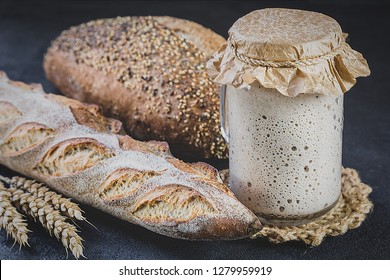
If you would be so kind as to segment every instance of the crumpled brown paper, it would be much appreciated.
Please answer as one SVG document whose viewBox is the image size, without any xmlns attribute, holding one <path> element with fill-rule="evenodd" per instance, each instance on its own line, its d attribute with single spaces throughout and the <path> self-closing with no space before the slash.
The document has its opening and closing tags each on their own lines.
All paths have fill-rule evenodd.
<svg viewBox="0 0 390 280">
<path fill-rule="evenodd" d="M 319 13 L 287 9 L 265 9 L 255 11 L 237 20 L 229 31 L 229 38 L 226 44 L 220 48 L 207 63 L 208 72 L 211 78 L 217 83 L 231 85 L 238 88 L 250 88 L 255 81 L 265 88 L 275 88 L 283 95 L 293 97 L 301 93 L 311 93 L 331 95 L 341 95 L 350 89 L 356 82 L 356 78 L 362 76 L 368 76 L 370 72 L 367 62 L 359 52 L 353 50 L 345 41 L 347 35 L 342 33 L 341 28 L 334 19 Z"/>
</svg>

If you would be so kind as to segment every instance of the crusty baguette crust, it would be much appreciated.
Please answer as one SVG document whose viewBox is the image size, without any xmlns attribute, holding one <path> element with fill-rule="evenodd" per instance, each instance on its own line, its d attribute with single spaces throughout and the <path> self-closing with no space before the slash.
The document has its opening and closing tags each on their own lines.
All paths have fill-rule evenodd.
<svg viewBox="0 0 390 280">
<path fill-rule="evenodd" d="M 44 67 L 47 78 L 66 95 L 83 102 L 94 103 L 102 106 L 104 114 L 122 121 L 127 132 L 138 140 L 163 140 L 169 143 L 173 154 L 183 157 L 212 158 L 227 158 L 227 147 L 220 132 L 219 111 L 219 86 L 212 82 L 206 72 L 205 65 L 210 55 L 226 41 L 220 36 L 198 24 L 185 20 L 168 17 L 128 17 L 93 21 L 64 31 L 52 44 L 44 57 Z"/>
<path fill-rule="evenodd" d="M 245 237 L 252 231 L 260 228 L 260 224 L 256 216 L 237 200 L 231 191 L 222 183 L 216 170 L 205 163 L 187 164 L 175 158 L 170 154 L 168 145 L 163 142 L 141 142 L 120 133 L 120 124 L 117 120 L 103 118 L 97 106 L 84 104 L 59 95 L 45 94 L 39 85 L 28 85 L 18 82 L 9 81 L 5 74 L 0 71 L 0 163 L 26 176 L 34 178 L 45 183 L 54 189 L 76 199 L 127 221 L 140 225 L 158 233 L 177 238 L 192 239 L 235 239 Z"/>
</svg>

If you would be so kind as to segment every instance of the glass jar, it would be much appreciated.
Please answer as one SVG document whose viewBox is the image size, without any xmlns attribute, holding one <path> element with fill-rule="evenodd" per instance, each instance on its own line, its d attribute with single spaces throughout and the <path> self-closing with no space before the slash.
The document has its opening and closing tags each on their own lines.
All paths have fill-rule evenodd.
<svg viewBox="0 0 390 280">
<path fill-rule="evenodd" d="M 305 11 L 284 9 L 265 9 L 250 13 L 237 21 L 229 31 L 228 43 L 208 62 L 210 76 L 217 82 L 223 85 L 221 95 L 221 115 L 222 133 L 229 144 L 230 187 L 237 197 L 261 219 L 263 223 L 281 226 L 291 226 L 308 222 L 324 214 L 336 204 L 341 192 L 343 109 L 343 95 L 355 82 L 357 76 L 367 76 L 369 72 L 368 65 L 362 56 L 347 45 L 340 27 L 334 19 L 318 13 Z"/>
<path fill-rule="evenodd" d="M 341 171 L 343 112 L 343 96 L 331 96 L 315 94 L 301 94 L 294 98 L 289 97 L 279 94 L 273 89 L 266 89 L 260 86 L 252 86 L 251 90 L 243 89 L 237 89 L 228 85 L 227 90 L 227 109 L 222 107 L 222 116 L 228 113 L 229 127 L 229 145 L 230 185 L 232 190 L 240 200 L 266 223 L 281 225 L 287 224 L 292 225 L 306 222 L 323 214 L 333 207 L 339 197 L 341 189 Z"/>
</svg>

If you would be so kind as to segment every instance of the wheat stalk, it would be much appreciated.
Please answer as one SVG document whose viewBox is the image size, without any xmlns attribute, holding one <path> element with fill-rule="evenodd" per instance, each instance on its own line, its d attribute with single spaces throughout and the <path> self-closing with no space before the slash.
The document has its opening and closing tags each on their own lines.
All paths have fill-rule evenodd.
<svg viewBox="0 0 390 280">
<path fill-rule="evenodd" d="M 29 246 L 28 241 L 28 237 L 27 233 L 30 231 L 27 228 L 27 224 L 23 218 L 23 217 L 11 203 L 11 194 L 1 181 L 0 183 L 0 228 L 4 228 L 7 232 L 7 236 L 10 235 L 14 240 L 20 244 L 20 248 L 27 245 Z"/>
<path fill-rule="evenodd" d="M 13 186 L 8 189 L 11 194 L 11 201 L 26 214 L 31 217 L 36 221 L 38 220 L 42 225 L 43 227 L 47 229 L 50 235 L 54 235 L 57 239 L 61 241 L 67 252 L 69 248 L 77 260 L 80 256 L 85 257 L 83 254 L 82 238 L 78 234 L 76 227 L 72 224 L 66 222 L 66 217 L 61 215 L 60 211 L 56 210 L 53 206 L 41 198 L 36 196 L 33 194 Z"/>
<path fill-rule="evenodd" d="M 83 212 L 76 203 L 73 203 L 69 198 L 65 198 L 61 195 L 52 191 L 43 184 L 38 182 L 21 177 L 15 176 L 9 181 L 10 185 L 17 188 L 22 189 L 29 192 L 38 198 L 42 198 L 46 202 L 52 205 L 55 210 L 59 210 L 62 214 L 70 218 L 82 221 L 86 221 L 85 217 L 83 216 Z"/>
</svg>

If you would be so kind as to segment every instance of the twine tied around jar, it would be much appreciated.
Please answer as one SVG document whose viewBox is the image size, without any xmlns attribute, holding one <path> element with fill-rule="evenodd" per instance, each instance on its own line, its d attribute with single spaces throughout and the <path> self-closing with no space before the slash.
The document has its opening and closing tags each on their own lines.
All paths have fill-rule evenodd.
<svg viewBox="0 0 390 280">
<path fill-rule="evenodd" d="M 252 66 L 270 67 L 275 68 L 292 68 L 302 66 L 310 66 L 319 64 L 321 61 L 326 60 L 332 59 L 336 56 L 340 54 L 341 47 L 331 52 L 324 54 L 320 56 L 306 57 L 302 59 L 298 60 L 290 61 L 274 61 L 252 58 L 243 54 L 238 52 L 238 50 L 234 48 L 233 44 L 228 44 L 230 49 L 234 53 L 237 58 L 243 62 Z"/>
</svg>

